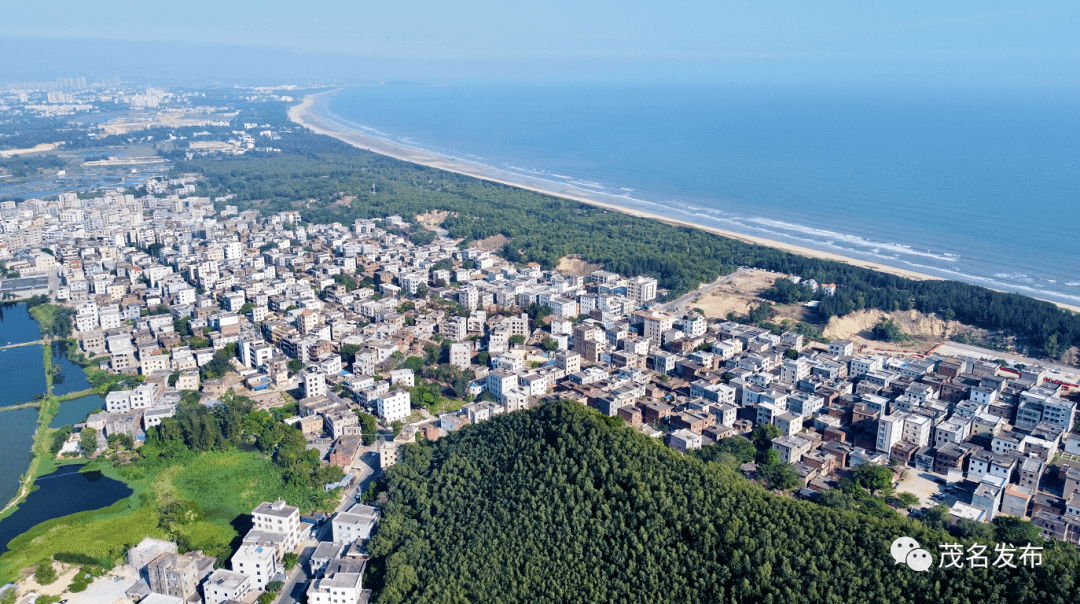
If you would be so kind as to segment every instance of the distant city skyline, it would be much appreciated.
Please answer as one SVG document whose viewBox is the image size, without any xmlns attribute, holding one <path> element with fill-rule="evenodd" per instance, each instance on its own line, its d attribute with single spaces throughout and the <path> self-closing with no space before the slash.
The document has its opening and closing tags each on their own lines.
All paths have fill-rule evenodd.
<svg viewBox="0 0 1080 604">
<path fill-rule="evenodd" d="M 275 2 L 184 3 L 148 4 L 124 0 L 108 7 L 65 0 L 8 6 L 0 26 L 3 71 L 12 79 L 69 75 L 76 71 L 99 77 L 143 75 L 182 78 L 362 78 L 679 80 L 760 83 L 817 83 L 868 86 L 1075 88 L 1080 74 L 1080 44 L 1073 35 L 1080 20 L 1080 5 L 1048 1 L 1031 7 L 1002 2 L 912 3 L 883 7 L 848 1 L 815 7 L 795 2 L 767 2 L 744 6 L 701 1 L 656 3 L 570 2 L 565 0 L 523 5 L 478 1 L 461 5 L 424 1 L 402 5 L 332 2 L 313 7 Z"/>
</svg>

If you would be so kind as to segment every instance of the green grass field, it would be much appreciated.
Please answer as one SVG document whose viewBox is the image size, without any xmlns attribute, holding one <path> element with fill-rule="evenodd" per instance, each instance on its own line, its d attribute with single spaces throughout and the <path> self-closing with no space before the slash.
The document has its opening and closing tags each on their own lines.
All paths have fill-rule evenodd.
<svg viewBox="0 0 1080 604">
<path fill-rule="evenodd" d="M 145 537 L 173 538 L 159 527 L 158 509 L 167 502 L 179 500 L 194 500 L 205 513 L 205 518 L 178 528 L 178 534 L 186 536 L 193 548 L 211 550 L 228 546 L 239 534 L 232 524 L 263 501 L 270 501 L 287 496 L 280 469 L 273 462 L 258 452 L 232 450 L 221 452 L 207 452 L 175 465 L 156 468 L 129 466 L 119 469 L 104 465 L 100 468 L 108 477 L 125 481 L 134 491 L 133 495 L 106 508 L 67 516 L 39 524 L 9 543 L 10 550 L 0 557 L 0 582 L 15 580 L 25 571 L 58 552 L 82 553 L 96 557 L 121 557 L 127 549 Z"/>
</svg>

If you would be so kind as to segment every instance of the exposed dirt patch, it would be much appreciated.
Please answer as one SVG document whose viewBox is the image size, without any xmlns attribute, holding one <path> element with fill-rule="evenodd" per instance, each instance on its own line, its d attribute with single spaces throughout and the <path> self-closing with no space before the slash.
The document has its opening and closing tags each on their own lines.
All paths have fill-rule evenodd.
<svg viewBox="0 0 1080 604">
<path fill-rule="evenodd" d="M 51 562 L 58 575 L 57 580 L 50 584 L 43 586 L 37 583 L 32 573 L 27 576 L 22 582 L 20 586 L 20 592 L 27 593 L 33 591 L 46 596 L 57 596 L 65 592 L 79 570 L 77 566 L 69 566 L 65 564 L 55 562 Z"/>
<path fill-rule="evenodd" d="M 447 211 L 436 210 L 432 210 L 421 214 L 416 214 L 416 222 L 426 227 L 434 227 L 439 225 L 449 217 L 451 213 Z M 453 213 L 454 217 L 458 215 L 457 213 Z"/>
<path fill-rule="evenodd" d="M 746 315 L 763 301 L 758 294 L 772 286 L 778 274 L 760 270 L 750 270 L 720 285 L 689 303 L 689 307 L 701 309 L 707 318 L 726 318 L 727 314 L 732 312 L 738 315 Z M 786 316 L 794 314 L 782 312 L 778 314 Z"/>
<path fill-rule="evenodd" d="M 737 315 L 745 315 L 749 313 L 753 306 L 750 301 L 743 297 L 739 296 L 720 294 L 710 292 L 709 294 L 695 302 L 691 302 L 690 306 L 701 310 L 707 318 L 726 318 L 729 313 L 734 313 Z"/>
<path fill-rule="evenodd" d="M 358 197 L 350 195 L 345 195 L 333 203 L 333 205 L 345 207 L 351 207 L 351 203 Z"/>
<path fill-rule="evenodd" d="M 486 251 L 496 251 L 502 249 L 506 243 L 510 241 L 510 239 L 501 234 L 499 234 L 480 240 L 475 241 L 470 247 L 474 247 Z"/>
<path fill-rule="evenodd" d="M 929 315 L 916 311 L 898 311 L 888 313 L 875 309 L 858 311 L 845 316 L 831 318 L 823 331 L 824 336 L 831 339 L 849 339 L 857 344 L 884 350 L 904 350 L 923 353 L 951 336 L 966 334 L 977 342 L 988 337 L 988 332 L 954 321 L 948 323 L 936 315 Z M 886 318 L 890 319 L 898 325 L 903 333 L 913 337 L 912 341 L 897 343 L 891 343 L 874 340 L 871 333 L 874 326 Z"/>
<path fill-rule="evenodd" d="M 578 256 L 574 256 L 565 256 L 560 259 L 556 267 L 556 271 L 565 274 L 584 276 L 590 275 L 591 273 L 601 269 L 603 264 L 589 263 L 583 260 Z"/>
</svg>

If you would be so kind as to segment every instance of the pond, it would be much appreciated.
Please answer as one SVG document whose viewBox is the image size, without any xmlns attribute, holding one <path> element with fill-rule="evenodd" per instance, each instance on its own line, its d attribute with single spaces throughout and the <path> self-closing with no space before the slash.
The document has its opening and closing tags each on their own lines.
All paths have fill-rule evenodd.
<svg viewBox="0 0 1080 604">
<path fill-rule="evenodd" d="M 0 346 L 11 344 L 36 341 L 41 338 L 39 325 L 31 316 L 25 304 L 15 304 L 5 303 L 0 305 Z"/>
<path fill-rule="evenodd" d="M 83 422 L 91 412 L 104 409 L 105 400 L 103 396 L 92 394 L 68 401 L 61 402 L 59 410 L 50 425 L 50 428 L 58 428 L 65 425 L 71 425 Z"/>
<path fill-rule="evenodd" d="M 63 343 L 58 343 L 52 346 L 52 361 L 54 368 L 58 368 L 53 375 L 53 395 L 60 396 L 75 392 L 79 392 L 90 388 L 91 386 L 82 367 L 67 358 L 66 347 Z"/>
<path fill-rule="evenodd" d="M 61 466 L 56 471 L 38 478 L 34 483 L 38 488 L 31 493 L 14 514 L 0 521 L 0 554 L 8 550 L 8 543 L 20 534 L 45 521 L 80 512 L 103 508 L 131 495 L 133 491 L 125 483 L 104 476 L 100 471 L 80 472 L 82 465 Z"/>
</svg>

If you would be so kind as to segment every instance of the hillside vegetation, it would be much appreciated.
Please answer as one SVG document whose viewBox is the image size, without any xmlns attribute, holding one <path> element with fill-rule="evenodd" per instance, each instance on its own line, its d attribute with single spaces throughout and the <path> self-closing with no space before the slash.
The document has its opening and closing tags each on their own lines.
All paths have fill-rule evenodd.
<svg viewBox="0 0 1080 604">
<path fill-rule="evenodd" d="M 472 241 L 500 235 L 511 239 L 501 253 L 512 261 L 536 261 L 547 269 L 554 268 L 562 257 L 575 255 L 587 262 L 603 264 L 604 269 L 628 275 L 647 274 L 658 278 L 661 287 L 679 295 L 744 265 L 840 285 L 836 296 L 823 296 L 783 279 L 763 295 L 782 304 L 821 299 L 815 311 L 817 323 L 861 309 L 908 310 L 936 313 L 976 327 L 1021 337 L 1055 357 L 1080 341 L 1080 316 L 1050 303 L 955 281 L 917 281 L 833 261 L 805 257 L 724 237 L 696 229 L 672 225 L 413 164 L 360 150 L 328 136 L 312 134 L 287 121 L 283 105 L 258 108 L 258 121 L 268 121 L 277 129 L 294 129 L 274 143 L 282 153 L 184 159 L 177 153 L 176 173 L 199 173 L 206 177 L 202 193 L 217 196 L 236 195 L 227 202 L 266 213 L 299 209 L 305 222 L 351 224 L 355 219 L 400 215 L 407 220 L 432 211 L 449 213 L 441 225 L 452 237 Z M 250 118 L 250 108 L 235 118 L 239 123 Z"/>
<path fill-rule="evenodd" d="M 944 533 L 899 517 L 875 518 L 772 495 L 722 466 L 679 454 L 612 419 L 603 418 L 577 403 L 550 403 L 534 410 L 500 417 L 433 442 L 408 446 L 405 458 L 388 472 L 389 500 L 370 548 L 374 557 L 370 579 L 380 603 L 415 602 L 700 602 L 807 603 L 1014 602 L 1062 603 L 1075 601 L 1080 558 L 1071 546 L 1048 544 L 1043 565 L 1034 569 L 931 569 L 923 574 L 893 563 L 888 550 L 893 539 L 907 534 L 936 554 L 939 543 L 955 541 Z"/>
</svg>

